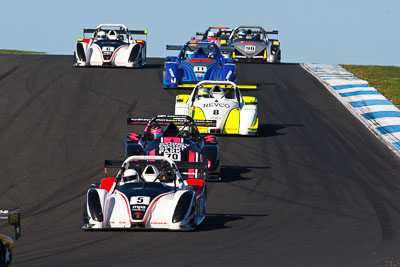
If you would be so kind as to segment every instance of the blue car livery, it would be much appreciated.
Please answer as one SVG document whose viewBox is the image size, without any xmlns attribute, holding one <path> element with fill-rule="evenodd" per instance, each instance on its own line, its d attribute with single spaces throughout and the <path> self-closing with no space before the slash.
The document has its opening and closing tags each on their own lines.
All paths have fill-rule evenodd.
<svg viewBox="0 0 400 267">
<path fill-rule="evenodd" d="M 209 42 L 198 42 L 189 41 L 184 46 L 174 45 L 167 45 L 167 50 L 181 50 L 178 56 L 166 57 L 165 68 L 163 75 L 163 87 L 166 88 L 189 87 L 194 87 L 197 82 L 205 80 L 226 81 L 236 81 L 235 64 L 231 63 L 231 59 L 223 58 L 219 47 L 215 43 Z"/>
</svg>

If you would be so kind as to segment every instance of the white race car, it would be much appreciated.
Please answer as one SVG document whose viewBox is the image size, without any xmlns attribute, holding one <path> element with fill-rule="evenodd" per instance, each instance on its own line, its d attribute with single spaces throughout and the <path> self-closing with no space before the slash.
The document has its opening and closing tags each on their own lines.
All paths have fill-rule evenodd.
<svg viewBox="0 0 400 267">
<path fill-rule="evenodd" d="M 83 229 L 108 229 L 113 228 L 136 229 L 158 229 L 181 230 L 193 230 L 204 220 L 206 212 L 206 182 L 202 179 L 188 179 L 184 180 L 173 160 L 165 156 L 132 156 L 124 160 L 116 177 L 103 178 L 99 185 L 93 184 L 87 193 L 87 202 L 85 210 Z M 190 163 L 191 168 L 207 169 L 206 163 L 200 166 L 201 163 Z M 106 167 L 114 167 L 122 162 L 115 161 L 107 161 Z"/>
<path fill-rule="evenodd" d="M 235 83 L 228 81 L 200 81 L 195 87 L 190 95 L 182 94 L 176 96 L 175 110 L 175 114 L 180 115 L 189 115 L 195 120 L 216 120 L 216 127 L 198 127 L 199 133 L 223 134 L 258 135 L 257 98 L 250 96 L 243 96 Z"/>
<path fill-rule="evenodd" d="M 75 66 L 108 66 L 136 68 L 141 67 L 146 64 L 146 40 L 133 39 L 131 34 L 136 34 L 147 35 L 147 30 L 128 30 L 126 26 L 122 24 L 100 24 L 94 29 L 83 29 L 84 39 L 78 39 L 74 52 Z M 85 38 L 85 33 L 92 33 L 91 38 Z"/>
</svg>

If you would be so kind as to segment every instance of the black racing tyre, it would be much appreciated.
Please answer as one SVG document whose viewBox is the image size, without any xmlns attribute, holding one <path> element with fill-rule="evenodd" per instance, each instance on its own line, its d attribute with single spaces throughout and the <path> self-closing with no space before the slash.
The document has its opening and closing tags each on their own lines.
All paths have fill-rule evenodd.
<svg viewBox="0 0 400 267">
<path fill-rule="evenodd" d="M 4 247 L 0 242 L 0 267 L 5 267 L 5 251 Z"/>
<path fill-rule="evenodd" d="M 211 172 L 210 172 L 208 181 L 220 181 L 222 180 L 220 170 L 220 163 L 218 158 L 217 168 Z"/>
<path fill-rule="evenodd" d="M 193 205 L 192 208 L 194 212 L 193 219 L 191 219 L 189 225 L 190 223 L 190 226 L 194 229 L 192 230 L 196 230 L 197 225 L 196 224 L 197 215 L 196 204 L 196 200 L 195 200 Z"/>
</svg>

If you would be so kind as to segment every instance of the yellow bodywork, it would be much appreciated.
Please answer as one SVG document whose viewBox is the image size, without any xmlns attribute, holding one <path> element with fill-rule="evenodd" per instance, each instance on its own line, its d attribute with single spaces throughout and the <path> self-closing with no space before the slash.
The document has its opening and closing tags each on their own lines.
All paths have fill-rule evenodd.
<svg viewBox="0 0 400 267">
<path fill-rule="evenodd" d="M 246 105 L 253 104 L 257 104 L 258 102 L 256 97 L 250 96 L 243 96 L 243 99 Z"/>
<path fill-rule="evenodd" d="M 257 89 L 257 85 L 238 85 L 236 86 L 240 89 Z M 193 83 L 194 84 L 188 83 L 184 83 L 186 84 L 180 84 L 176 87 L 181 88 L 193 88 L 197 85 Z M 214 86 L 211 84 L 205 84 L 201 86 L 207 88 L 211 88 Z M 219 85 L 223 88 L 228 88 L 224 85 Z M 228 87 L 230 87 L 229 85 Z"/>
<path fill-rule="evenodd" d="M 204 113 L 202 109 L 198 107 L 192 106 L 190 109 L 190 117 L 194 118 L 192 119 L 195 120 L 204 120 L 206 119 Z M 200 127 L 197 127 L 200 133 L 208 133 L 208 127 L 204 127 L 198 126 Z"/>
<path fill-rule="evenodd" d="M 189 99 L 190 95 L 186 94 L 181 94 L 179 95 L 178 95 L 176 99 L 178 103 L 187 103 L 188 99 Z"/>
<path fill-rule="evenodd" d="M 257 117 L 255 124 L 251 127 L 250 127 L 248 131 L 250 132 L 248 133 L 257 133 L 258 131 L 258 119 Z"/>
<path fill-rule="evenodd" d="M 226 120 L 223 131 L 224 134 L 238 134 L 239 132 L 240 111 L 240 108 L 235 108 L 231 110 Z"/>
</svg>

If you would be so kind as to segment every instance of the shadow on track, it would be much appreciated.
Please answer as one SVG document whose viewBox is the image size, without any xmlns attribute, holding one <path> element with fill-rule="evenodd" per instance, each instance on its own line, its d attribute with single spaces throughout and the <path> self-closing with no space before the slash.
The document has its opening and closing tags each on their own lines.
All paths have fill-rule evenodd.
<svg viewBox="0 0 400 267">
<path fill-rule="evenodd" d="M 221 182 L 226 183 L 245 180 L 249 180 L 252 178 L 243 177 L 242 175 L 251 171 L 251 169 L 268 169 L 271 167 L 265 166 L 221 166 L 221 175 L 222 179 Z"/>
<path fill-rule="evenodd" d="M 143 66 L 142 69 L 163 69 L 164 67 L 164 65 L 162 64 L 147 64 Z"/>
<path fill-rule="evenodd" d="M 231 226 L 227 226 L 226 224 L 234 221 L 246 219 L 246 217 L 264 217 L 269 215 L 267 214 L 208 214 L 207 212 L 205 219 L 199 227 L 198 225 L 197 231 L 206 231 L 224 229 L 232 228 Z"/>
<path fill-rule="evenodd" d="M 286 135 L 286 133 L 284 132 L 280 132 L 278 131 L 286 129 L 289 127 L 302 127 L 305 125 L 299 124 L 260 124 L 259 127 L 259 137 L 269 137 L 281 135 Z"/>
</svg>

